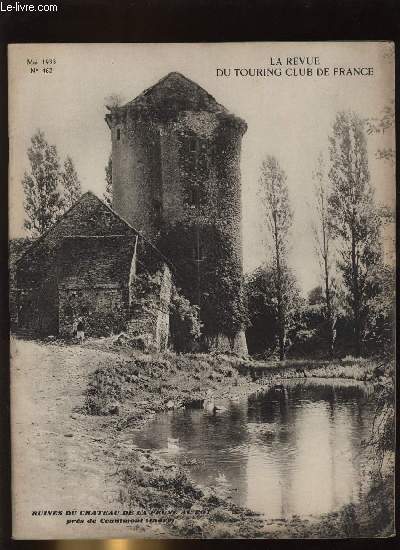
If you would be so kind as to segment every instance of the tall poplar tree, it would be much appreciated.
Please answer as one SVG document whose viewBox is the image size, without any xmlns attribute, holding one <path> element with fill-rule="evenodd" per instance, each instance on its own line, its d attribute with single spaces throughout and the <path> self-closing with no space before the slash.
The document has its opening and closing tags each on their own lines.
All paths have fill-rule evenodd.
<svg viewBox="0 0 400 550">
<path fill-rule="evenodd" d="M 363 333 L 368 313 L 367 299 L 368 295 L 369 275 L 380 258 L 379 235 L 379 218 L 374 202 L 373 190 L 370 183 L 367 147 L 363 120 L 354 112 L 339 112 L 336 117 L 330 139 L 330 157 L 331 167 L 329 173 L 331 192 L 329 199 L 329 208 L 331 227 L 337 242 L 339 257 L 338 266 L 341 271 L 346 292 L 347 305 L 352 313 L 354 331 L 353 338 L 355 356 L 362 354 Z"/>
<path fill-rule="evenodd" d="M 64 211 L 69 209 L 73 204 L 75 204 L 80 197 L 82 193 L 81 184 L 78 177 L 75 167 L 72 160 L 68 155 L 64 163 L 64 169 L 61 175 L 62 192 L 62 196 L 63 206 Z"/>
<path fill-rule="evenodd" d="M 277 309 L 279 356 L 282 361 L 285 357 L 287 310 L 289 305 L 285 299 L 287 279 L 284 275 L 287 265 L 288 234 L 291 227 L 293 216 L 289 201 L 286 175 L 276 158 L 272 156 L 267 156 L 262 163 L 259 184 L 259 195 L 261 202 L 268 235 L 268 240 L 271 248 Z"/>
<path fill-rule="evenodd" d="M 314 197 L 315 219 L 312 224 L 316 252 L 321 270 L 322 277 L 323 281 L 322 286 L 323 290 L 324 316 L 326 324 L 329 356 L 333 356 L 335 334 L 336 314 L 334 305 L 335 297 L 333 270 L 333 243 L 332 226 L 330 222 L 330 216 L 328 204 L 329 191 L 325 165 L 322 154 L 320 154 L 317 161 L 317 167 L 313 174 L 314 186 Z"/>
<path fill-rule="evenodd" d="M 57 152 L 56 147 L 48 144 L 42 131 L 38 130 L 31 138 L 31 144 L 27 152 L 31 167 L 30 173 L 25 172 L 22 183 L 25 195 L 24 200 L 24 205 L 26 216 L 24 223 L 25 228 L 29 231 L 31 237 L 37 237 L 47 230 L 57 219 L 63 209 L 63 201 L 60 193 L 61 173 L 60 161 Z"/>
</svg>

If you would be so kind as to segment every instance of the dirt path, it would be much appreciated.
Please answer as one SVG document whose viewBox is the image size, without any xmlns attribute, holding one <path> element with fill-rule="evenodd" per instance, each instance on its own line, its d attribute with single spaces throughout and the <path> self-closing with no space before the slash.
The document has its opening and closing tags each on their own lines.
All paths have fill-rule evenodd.
<svg viewBox="0 0 400 550">
<path fill-rule="evenodd" d="M 88 374 L 103 364 L 112 361 L 115 355 L 111 353 L 89 350 L 79 346 L 66 347 L 29 341 L 13 340 L 11 345 L 12 353 L 11 379 L 14 511 L 14 536 L 18 538 L 28 531 L 31 539 L 38 533 L 42 539 L 44 529 L 48 538 L 61 538 L 83 535 L 65 524 L 65 517 L 44 517 L 32 516 L 32 511 L 55 510 L 97 510 L 113 509 L 117 506 L 118 489 L 115 485 L 116 458 L 115 454 L 118 444 L 110 419 L 80 415 L 73 410 L 82 405 Z M 96 526 L 96 536 L 102 535 Z"/>
</svg>

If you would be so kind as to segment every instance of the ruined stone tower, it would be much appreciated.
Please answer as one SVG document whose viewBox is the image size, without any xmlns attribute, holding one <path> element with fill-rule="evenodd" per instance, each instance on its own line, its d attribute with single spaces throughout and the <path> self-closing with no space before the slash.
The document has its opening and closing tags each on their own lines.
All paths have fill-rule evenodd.
<svg viewBox="0 0 400 550">
<path fill-rule="evenodd" d="M 230 113 L 202 88 L 179 73 L 170 73 L 153 86 L 125 105 L 111 109 L 105 118 L 111 131 L 112 149 L 113 209 L 153 242 L 174 265 L 177 284 L 192 303 L 199 305 L 202 319 L 205 344 L 210 348 L 229 349 L 239 352 L 247 351 L 242 327 L 243 307 L 241 296 L 242 259 L 240 157 L 241 139 L 248 126 L 244 121 Z"/>
</svg>

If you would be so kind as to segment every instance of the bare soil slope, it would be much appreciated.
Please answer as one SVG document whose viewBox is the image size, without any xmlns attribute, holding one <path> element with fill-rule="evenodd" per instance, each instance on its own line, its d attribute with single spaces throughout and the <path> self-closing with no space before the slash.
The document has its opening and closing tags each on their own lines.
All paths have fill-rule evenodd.
<svg viewBox="0 0 400 550">
<path fill-rule="evenodd" d="M 40 531 L 43 539 L 43 529 L 48 530 L 48 537 L 74 536 L 73 528 L 65 526 L 65 518 L 54 517 L 40 518 L 31 515 L 33 511 L 58 510 L 102 509 L 115 506 L 117 488 L 112 474 L 116 471 L 114 434 L 105 418 L 85 416 L 73 411 L 82 405 L 88 374 L 103 364 L 111 362 L 114 354 L 90 350 L 79 346 L 60 346 L 29 341 L 13 340 L 11 345 L 12 355 L 11 389 L 12 411 L 13 479 L 14 511 L 19 510 L 14 516 L 14 536 L 19 537 L 29 530 L 29 538 L 35 538 L 35 533 Z"/>
</svg>

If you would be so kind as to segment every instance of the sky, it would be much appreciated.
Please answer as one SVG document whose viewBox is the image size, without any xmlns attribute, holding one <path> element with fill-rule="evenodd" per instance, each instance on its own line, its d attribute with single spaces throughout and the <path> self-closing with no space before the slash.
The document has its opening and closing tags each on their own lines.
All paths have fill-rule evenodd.
<svg viewBox="0 0 400 550">
<path fill-rule="evenodd" d="M 38 128 L 44 131 L 48 142 L 56 146 L 62 160 L 68 155 L 72 157 L 84 191 L 91 190 L 101 198 L 105 187 L 105 168 L 111 148 L 110 132 L 104 118 L 106 97 L 116 93 L 129 101 L 170 72 L 177 71 L 198 83 L 230 111 L 246 121 L 249 127 L 243 138 L 241 159 L 243 226 L 243 259 L 245 272 L 250 272 L 268 258 L 268 250 L 262 238 L 262 215 L 257 195 L 261 162 L 266 154 L 276 156 L 287 175 L 287 181 L 294 218 L 290 238 L 289 263 L 296 273 L 302 290 L 306 293 L 319 282 L 319 267 L 315 255 L 311 228 L 313 196 L 312 174 L 320 152 L 327 157 L 329 136 L 336 113 L 341 110 L 354 110 L 363 118 L 378 117 L 394 97 L 393 46 L 388 43 L 377 42 L 285 43 L 265 43 L 183 44 L 26 44 L 9 46 L 9 132 L 10 146 L 9 187 L 10 237 L 23 236 L 23 198 L 21 180 L 29 165 L 26 153 L 32 136 Z M 394 206 L 395 189 L 394 169 L 390 162 L 375 159 L 376 150 L 385 146 L 394 147 L 394 134 L 390 130 L 384 135 L 368 137 L 369 166 L 377 203 Z M 282 76 L 249 76 L 247 70 L 256 69 L 281 69 Z M 363 68 L 366 76 L 334 75 L 335 68 Z M 315 70 L 327 67 L 329 75 L 317 76 Z M 231 69 L 230 76 L 218 76 L 218 69 Z M 311 68 L 313 74 L 301 76 L 300 69 Z M 52 68 L 52 72 L 44 72 L 42 68 Z"/>
</svg>

